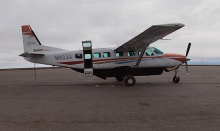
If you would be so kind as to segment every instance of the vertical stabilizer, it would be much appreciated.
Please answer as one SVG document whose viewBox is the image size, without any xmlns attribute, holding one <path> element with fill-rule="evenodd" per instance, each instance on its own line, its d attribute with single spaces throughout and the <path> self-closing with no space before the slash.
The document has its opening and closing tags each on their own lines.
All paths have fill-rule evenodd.
<svg viewBox="0 0 220 131">
<path fill-rule="evenodd" d="M 22 29 L 23 42 L 24 50 L 25 53 L 32 53 L 43 54 L 43 47 L 37 37 L 34 32 L 31 28 L 30 25 L 25 25 L 21 27 Z"/>
</svg>

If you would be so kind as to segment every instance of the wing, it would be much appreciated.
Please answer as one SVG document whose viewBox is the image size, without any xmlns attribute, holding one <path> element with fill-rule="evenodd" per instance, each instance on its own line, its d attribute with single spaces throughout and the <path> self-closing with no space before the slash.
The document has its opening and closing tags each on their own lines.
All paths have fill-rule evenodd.
<svg viewBox="0 0 220 131">
<path fill-rule="evenodd" d="M 179 23 L 175 23 L 173 24 L 168 24 L 158 25 L 154 25 L 147 29 L 143 32 L 127 42 L 122 45 L 116 49 L 114 50 L 117 51 L 121 51 L 136 50 L 140 50 L 147 47 L 152 43 L 158 40 L 159 39 L 161 39 L 171 33 L 185 26 L 184 24 Z"/>
</svg>

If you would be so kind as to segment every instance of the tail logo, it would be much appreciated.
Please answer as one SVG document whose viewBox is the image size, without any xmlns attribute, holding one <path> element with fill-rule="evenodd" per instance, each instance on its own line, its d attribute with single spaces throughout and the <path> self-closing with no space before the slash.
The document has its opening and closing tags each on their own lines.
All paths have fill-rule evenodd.
<svg viewBox="0 0 220 131">
<path fill-rule="evenodd" d="M 34 52 L 43 51 L 43 49 L 33 49 Z"/>
<path fill-rule="evenodd" d="M 34 40 L 33 42 L 27 42 L 26 45 L 31 45 L 35 44 Z"/>
</svg>

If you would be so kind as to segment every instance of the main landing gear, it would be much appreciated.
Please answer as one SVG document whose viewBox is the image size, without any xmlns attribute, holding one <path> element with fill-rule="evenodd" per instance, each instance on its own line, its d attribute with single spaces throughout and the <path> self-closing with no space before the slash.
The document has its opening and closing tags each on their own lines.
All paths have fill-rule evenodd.
<svg viewBox="0 0 220 131">
<path fill-rule="evenodd" d="M 178 71 L 176 68 L 174 71 L 175 72 L 175 76 L 173 77 L 173 81 L 174 83 L 178 83 L 180 81 L 180 77 L 177 75 Z"/>
<path fill-rule="evenodd" d="M 118 79 L 116 80 L 118 81 L 123 81 L 124 80 L 125 81 L 125 85 L 128 86 L 134 86 L 136 82 L 136 79 L 133 77 L 135 76 L 129 75 L 125 77 L 123 76 L 118 77 L 120 76 L 114 78 Z"/>
<path fill-rule="evenodd" d="M 125 84 L 128 86 L 134 86 L 136 82 L 135 78 L 133 76 L 129 75 L 127 76 L 126 76 L 125 80 Z"/>
</svg>

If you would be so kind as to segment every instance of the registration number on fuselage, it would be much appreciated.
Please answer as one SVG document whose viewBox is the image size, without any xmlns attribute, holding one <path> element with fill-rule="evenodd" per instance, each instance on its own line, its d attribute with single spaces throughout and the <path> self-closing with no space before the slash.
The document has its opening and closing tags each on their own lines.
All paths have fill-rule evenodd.
<svg viewBox="0 0 220 131">
<path fill-rule="evenodd" d="M 72 59 L 72 56 L 69 54 L 65 54 L 67 55 L 54 55 L 55 60 L 67 60 Z"/>
</svg>

